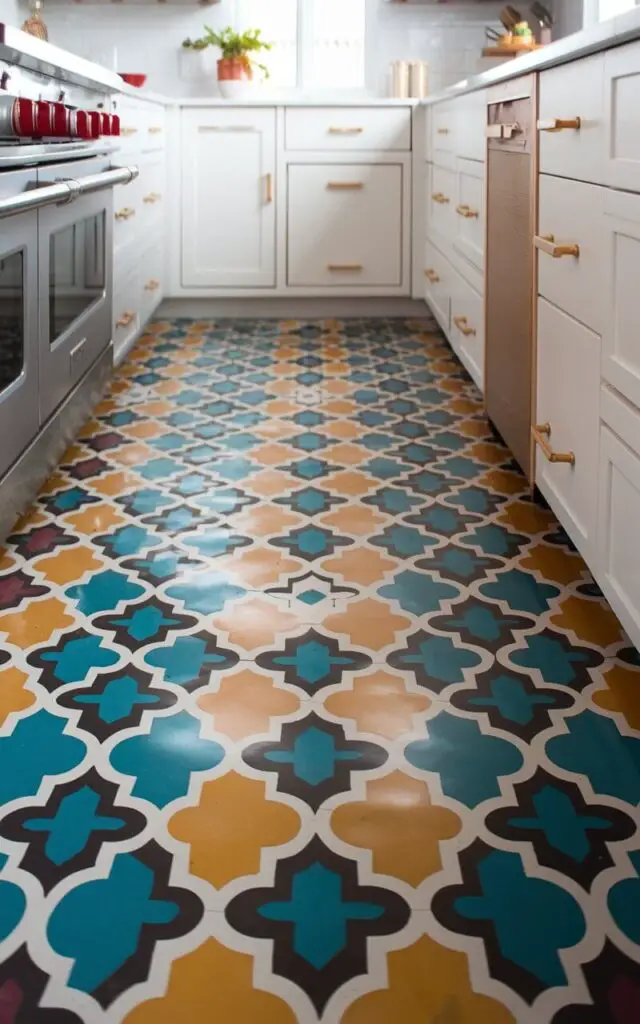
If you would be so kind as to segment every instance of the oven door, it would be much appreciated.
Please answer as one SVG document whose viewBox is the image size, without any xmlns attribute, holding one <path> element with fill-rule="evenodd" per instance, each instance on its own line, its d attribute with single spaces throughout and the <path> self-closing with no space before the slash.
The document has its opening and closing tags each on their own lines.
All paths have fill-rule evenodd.
<svg viewBox="0 0 640 1024">
<path fill-rule="evenodd" d="M 2 221 L 0 233 L 0 479 L 38 433 L 38 312 L 37 299 L 38 281 L 37 214 L 31 211 Z M 0 199 L 22 194 L 33 181 L 33 172 L 4 172 L 0 176 Z"/>
<path fill-rule="evenodd" d="M 59 205 L 38 210 L 39 252 L 40 402 L 40 423 L 46 421 L 110 343 L 112 315 L 112 272 L 113 191 L 110 185 Z M 101 158 L 41 168 L 38 173 L 39 185 L 71 180 L 79 182 L 109 169 L 110 160 Z"/>
</svg>

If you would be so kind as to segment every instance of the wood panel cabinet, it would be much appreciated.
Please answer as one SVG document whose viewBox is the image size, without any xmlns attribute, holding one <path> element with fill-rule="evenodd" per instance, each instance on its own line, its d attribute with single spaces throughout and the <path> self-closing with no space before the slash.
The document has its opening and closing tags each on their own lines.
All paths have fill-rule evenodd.
<svg viewBox="0 0 640 1024">
<path fill-rule="evenodd" d="M 182 114 L 182 285 L 188 287 L 225 287 L 238 288 L 275 286 L 275 227 L 276 115 L 274 109 L 214 107 L 184 110 Z"/>
</svg>

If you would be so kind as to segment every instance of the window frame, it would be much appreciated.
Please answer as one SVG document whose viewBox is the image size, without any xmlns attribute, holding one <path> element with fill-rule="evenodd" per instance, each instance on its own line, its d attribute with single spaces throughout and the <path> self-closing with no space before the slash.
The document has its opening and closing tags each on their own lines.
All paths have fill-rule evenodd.
<svg viewBox="0 0 640 1024">
<path fill-rule="evenodd" d="M 317 86 L 314 81 L 314 40 L 313 31 L 315 6 L 323 0 L 297 0 L 296 71 L 296 84 L 293 90 L 300 93 L 313 91 L 314 95 L 319 94 L 329 96 L 333 94 L 340 96 L 349 95 L 362 95 L 368 92 L 368 62 L 367 58 L 372 40 L 371 34 L 371 0 L 365 0 L 364 51 L 364 72 L 362 84 L 358 87 L 338 86 L 333 88 Z"/>
</svg>

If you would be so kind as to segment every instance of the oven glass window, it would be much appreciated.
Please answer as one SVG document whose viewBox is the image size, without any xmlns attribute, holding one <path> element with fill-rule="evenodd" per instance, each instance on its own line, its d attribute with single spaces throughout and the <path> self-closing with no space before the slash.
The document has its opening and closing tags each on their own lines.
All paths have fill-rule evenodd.
<svg viewBox="0 0 640 1024">
<path fill-rule="evenodd" d="M 92 216 L 62 229 L 51 236 L 50 245 L 49 318 L 51 347 L 72 326 L 74 322 L 104 294 L 106 261 L 105 240 L 105 214 L 103 210 L 100 214 Z"/>
<path fill-rule="evenodd" d="M 24 362 L 24 252 L 20 251 L 7 256 L 0 258 L 0 393 L 7 389 L 22 373 Z"/>
</svg>

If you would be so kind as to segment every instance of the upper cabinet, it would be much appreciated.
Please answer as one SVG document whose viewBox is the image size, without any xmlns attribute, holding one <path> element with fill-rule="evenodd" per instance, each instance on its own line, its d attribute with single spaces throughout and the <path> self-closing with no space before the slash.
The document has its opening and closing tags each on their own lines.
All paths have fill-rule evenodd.
<svg viewBox="0 0 640 1024">
<path fill-rule="evenodd" d="M 276 111 L 271 108 L 218 107 L 187 110 L 182 113 L 182 283 L 183 287 L 226 288 L 274 287 L 275 283 L 275 215 Z"/>
</svg>

